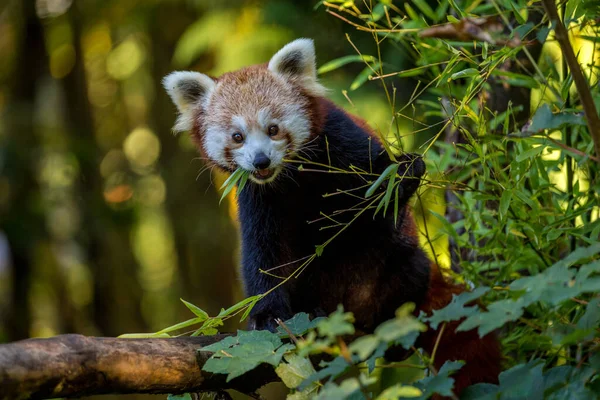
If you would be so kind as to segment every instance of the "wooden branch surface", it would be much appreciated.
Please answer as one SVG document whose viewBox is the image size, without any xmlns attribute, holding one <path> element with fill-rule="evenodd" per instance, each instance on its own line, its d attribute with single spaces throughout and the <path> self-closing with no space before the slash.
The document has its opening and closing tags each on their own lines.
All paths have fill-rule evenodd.
<svg viewBox="0 0 600 400">
<path fill-rule="evenodd" d="M 200 370 L 212 353 L 196 351 L 200 348 L 223 339 L 226 335 L 161 339 L 125 339 L 88 337 L 80 335 L 68 334 L 46 339 L 31 339 L 0 345 L 0 400 L 39 399 L 62 397 L 77 397 L 95 394 L 144 393 L 166 393 L 179 394 L 187 392 L 215 391 L 231 388 L 250 394 L 264 385 L 278 379 L 272 367 L 265 365 L 227 383 L 224 375 L 208 373 Z"/>
</svg>

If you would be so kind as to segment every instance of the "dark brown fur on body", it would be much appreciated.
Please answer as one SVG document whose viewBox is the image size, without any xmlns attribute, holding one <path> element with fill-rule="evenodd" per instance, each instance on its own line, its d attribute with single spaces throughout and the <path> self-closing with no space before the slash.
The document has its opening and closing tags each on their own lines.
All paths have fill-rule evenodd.
<svg viewBox="0 0 600 400">
<path fill-rule="evenodd" d="M 370 333 L 381 323 L 394 317 L 395 310 L 405 302 L 417 304 L 416 314 L 442 308 L 464 288 L 446 281 L 436 266 L 432 266 L 419 244 L 418 234 L 408 201 L 417 189 L 425 169 L 423 161 L 417 155 L 405 154 L 399 157 L 398 180 L 399 214 L 396 222 L 392 209 L 374 216 L 374 207 L 365 210 L 364 194 L 371 182 L 391 164 L 382 144 L 364 120 L 345 112 L 324 98 L 325 89 L 317 82 L 312 41 L 301 39 L 287 45 L 271 59 L 268 65 L 253 66 L 229 73 L 215 79 L 193 72 L 173 73 L 165 79 L 165 86 L 181 112 L 175 129 L 189 130 L 202 156 L 228 172 L 240 167 L 252 172 L 252 179 L 237 196 L 242 242 L 242 272 L 247 295 L 270 293 L 255 305 L 250 316 L 250 328 L 255 329 L 275 329 L 275 318 L 286 319 L 301 311 L 320 316 L 332 313 L 340 303 L 355 316 L 357 330 Z M 456 374 L 455 392 L 459 393 L 471 383 L 496 381 L 501 359 L 498 342 L 492 334 L 479 339 L 476 332 L 456 332 L 457 323 L 449 323 L 443 332 L 430 330 L 421 335 L 418 344 L 431 353 L 439 337 L 434 366 L 438 369 L 446 360 L 464 360 L 468 363 Z M 255 153 L 271 157 L 267 179 L 261 181 L 256 165 L 251 162 Z M 302 264 L 323 243 L 328 243 L 320 255 L 298 273 Z M 303 169 L 296 163 L 284 163 L 284 159 L 298 159 L 299 155 L 317 164 L 304 161 Z M 372 198 L 376 205 L 385 185 Z M 193 88 L 192 93 L 179 93 L 180 88 Z M 356 173 L 357 169 L 375 174 L 366 176 Z M 344 231 L 331 241 L 331 237 L 344 227 Z M 231 140 L 240 133 L 244 140 Z M 195 101 L 189 102 L 190 95 L 197 96 Z M 283 278 L 289 278 L 284 285 L 279 286 Z M 271 136 L 273 123 L 278 129 Z M 334 173 L 340 169 L 351 173 Z"/>
</svg>

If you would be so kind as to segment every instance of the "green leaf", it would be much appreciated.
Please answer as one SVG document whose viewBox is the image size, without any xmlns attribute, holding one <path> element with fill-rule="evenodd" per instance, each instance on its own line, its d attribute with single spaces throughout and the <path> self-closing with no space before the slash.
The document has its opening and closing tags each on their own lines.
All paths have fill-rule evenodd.
<svg viewBox="0 0 600 400">
<path fill-rule="evenodd" d="M 371 197 L 388 176 L 392 174 L 394 175 L 398 172 L 399 164 L 392 164 L 387 167 L 374 183 L 368 189 L 365 194 L 365 198 L 367 198 Z"/>
<path fill-rule="evenodd" d="M 461 19 L 466 17 L 467 16 L 465 12 L 460 8 L 458 6 L 455 1 L 456 0 L 448 0 L 451 6 L 457 13 Z"/>
<path fill-rule="evenodd" d="M 461 400 L 495 400 L 498 398 L 498 394 L 499 390 L 497 385 L 485 383 L 481 383 L 474 385 L 470 386 L 464 390 L 461 394 Z"/>
<path fill-rule="evenodd" d="M 205 352 L 209 351 L 214 353 L 203 367 L 204 371 L 215 373 L 227 374 L 227 382 L 253 369 L 262 363 L 266 363 L 276 366 L 279 364 L 283 355 L 295 347 L 291 344 L 283 344 L 276 334 L 266 331 L 238 331 L 237 336 L 233 337 L 228 337 L 217 343 L 204 347 L 198 350 Z"/>
<path fill-rule="evenodd" d="M 310 376 L 316 372 L 312 364 L 308 358 L 297 356 L 299 355 L 292 354 L 284 356 L 285 362 L 278 365 L 275 371 L 285 385 L 289 388 L 296 388 Z"/>
<path fill-rule="evenodd" d="M 210 318 L 204 321 L 203 325 L 192 334 L 192 336 L 207 335 L 214 335 L 218 333 L 218 331 L 216 328 L 223 325 L 223 319 L 216 317 Z"/>
<path fill-rule="evenodd" d="M 349 351 L 354 354 L 357 354 L 360 360 L 364 360 L 368 358 L 376 349 L 380 344 L 379 338 L 373 335 L 367 335 L 359 338 L 355 340 L 351 343 L 349 347 Z"/>
<path fill-rule="evenodd" d="M 186 393 L 182 395 L 175 395 L 169 394 L 167 398 L 167 400 L 192 400 L 192 398 L 190 394 L 188 393 Z"/>
<path fill-rule="evenodd" d="M 353 325 L 354 319 L 351 313 L 344 313 L 340 305 L 337 311 L 331 314 L 329 318 L 323 319 L 317 323 L 316 327 L 320 336 L 325 336 L 332 340 L 339 336 L 354 334 L 355 330 Z"/>
<path fill-rule="evenodd" d="M 384 356 L 388 346 L 386 343 L 382 342 L 381 341 L 379 345 L 373 354 L 366 361 L 366 362 L 368 369 L 369 374 L 371 374 L 374 370 L 376 366 L 376 360 Z"/>
<path fill-rule="evenodd" d="M 381 205 L 384 205 L 384 209 L 383 213 L 384 217 L 387 213 L 387 210 L 391 200 L 391 197 L 394 192 L 394 188 L 400 185 L 394 185 L 396 180 L 396 174 L 391 174 L 393 175 L 390 175 L 385 194 L 375 212 L 375 216 L 376 215 L 381 207 Z M 396 204 L 399 200 L 397 197 L 395 201 Z"/>
<path fill-rule="evenodd" d="M 238 182 L 238 186 L 237 195 L 242 192 L 245 186 L 246 185 L 250 174 L 248 173 L 243 173 L 241 177 Z"/>
<path fill-rule="evenodd" d="M 256 301 L 261 299 L 263 295 L 256 295 L 247 298 L 230 307 L 226 310 L 222 309 L 218 315 L 218 317 L 224 317 L 233 314 L 246 306 L 251 303 L 256 303 Z"/>
<path fill-rule="evenodd" d="M 526 307 L 526 303 L 521 298 L 515 301 L 511 300 L 502 300 L 489 304 L 487 312 L 478 312 L 470 316 L 458 326 L 457 331 L 468 331 L 477 327 L 478 327 L 478 332 L 481 337 L 504 325 L 506 323 L 517 319 L 522 316 L 524 307 Z"/>
<path fill-rule="evenodd" d="M 204 319 L 203 319 L 199 317 L 195 318 L 189 319 L 185 321 L 171 326 L 163 329 L 157 332 L 156 334 L 159 335 L 165 333 L 167 333 L 186 328 L 190 327 L 190 326 L 198 324 L 204 321 Z"/>
<path fill-rule="evenodd" d="M 400 200 L 399 191 L 400 185 L 396 185 L 396 187 L 394 197 L 394 225 L 397 226 L 398 219 L 399 213 L 399 206 Z"/>
<path fill-rule="evenodd" d="M 581 247 L 543 272 L 536 275 L 519 279 L 511 283 L 510 288 L 518 298 L 501 300 L 490 304 L 486 312 L 478 311 L 470 316 L 460 324 L 457 330 L 464 331 L 478 328 L 480 337 L 502 326 L 507 322 L 514 321 L 522 316 L 525 308 L 536 302 L 540 301 L 553 306 L 584 293 L 591 293 L 600 291 L 600 276 L 589 276 L 600 273 L 600 260 L 581 266 L 578 271 L 568 267 L 573 264 L 599 254 L 600 248 L 600 242 L 588 247 Z"/>
<path fill-rule="evenodd" d="M 322 255 L 325 248 L 325 246 L 323 245 L 317 245 L 319 246 L 315 246 L 315 253 L 319 258 Z"/>
<path fill-rule="evenodd" d="M 303 390 L 308 387 L 315 382 L 323 380 L 327 378 L 329 382 L 345 373 L 351 366 L 343 357 L 339 356 L 329 362 L 322 361 L 319 366 L 323 368 L 310 376 L 299 385 L 298 389 Z"/>
<path fill-rule="evenodd" d="M 575 250 L 570 254 L 562 260 L 556 263 L 555 266 L 570 266 L 589 258 L 600 255 L 600 242 L 594 244 L 587 247 L 580 247 Z"/>
<path fill-rule="evenodd" d="M 382 341 L 388 343 L 392 343 L 401 345 L 405 348 L 409 348 L 414 344 L 419 332 L 423 332 L 427 329 L 425 325 L 419 321 L 412 314 L 412 310 L 414 310 L 414 304 L 410 303 L 406 303 L 397 310 L 395 319 L 386 321 L 377 327 L 374 334 Z"/>
<path fill-rule="evenodd" d="M 238 330 L 237 335 L 235 336 L 229 336 L 218 342 L 212 344 L 208 346 L 202 347 L 199 351 L 217 352 L 223 350 L 225 350 L 238 345 L 243 344 L 263 342 L 270 342 L 275 347 L 279 347 L 282 343 L 281 339 L 274 333 L 267 331 L 246 331 Z"/>
<path fill-rule="evenodd" d="M 412 3 L 426 16 L 434 22 L 437 22 L 437 17 L 436 15 L 429 5 L 425 0 L 412 0 Z"/>
<path fill-rule="evenodd" d="M 396 400 L 402 398 L 413 398 L 421 396 L 423 392 L 419 389 L 413 386 L 404 385 L 396 384 L 390 387 L 389 387 L 382 392 L 375 400 Z"/>
<path fill-rule="evenodd" d="M 586 340 L 590 340 L 593 336 L 594 329 L 598 328 L 600 325 L 600 298 L 596 297 L 589 302 L 587 306 L 584 314 L 577 323 L 577 329 L 589 331 L 589 333 L 586 338 Z"/>
<path fill-rule="evenodd" d="M 536 133 L 547 129 L 552 130 L 558 129 L 565 125 L 575 125 L 582 126 L 586 125 L 584 117 L 578 114 L 565 112 L 561 112 L 554 114 L 552 113 L 548 104 L 543 104 L 536 112 L 533 117 L 531 123 L 526 130 L 527 132 Z"/>
<path fill-rule="evenodd" d="M 500 385 L 499 383 L 500 390 L 503 394 L 502 398 L 521 398 L 531 400 L 543 400 L 543 390 L 539 390 L 543 387 L 543 378 L 542 373 L 543 363 L 538 360 L 534 360 L 526 364 L 521 364 L 501 373 L 499 376 Z"/>
<path fill-rule="evenodd" d="M 357 89 L 363 85 L 369 78 L 376 73 L 373 71 L 378 71 L 382 64 L 378 61 L 375 61 L 372 65 L 365 68 L 359 73 L 351 84 L 349 90 L 353 91 Z"/>
<path fill-rule="evenodd" d="M 539 82 L 534 78 L 530 76 L 522 74 L 517 73 L 503 69 L 495 69 L 492 73 L 493 76 L 499 76 L 503 77 L 502 81 L 512 86 L 527 87 L 525 88 L 536 89 L 540 87 Z"/>
<path fill-rule="evenodd" d="M 236 346 L 227 350 L 223 350 L 216 352 L 203 366 L 204 371 L 215 373 L 227 374 L 227 382 L 255 368 L 262 363 L 267 363 L 275 366 L 279 364 L 284 354 L 294 348 L 292 344 L 287 344 L 275 349 L 271 342 L 254 342 Z"/>
<path fill-rule="evenodd" d="M 249 172 L 242 169 L 238 168 L 231 174 L 223 184 L 220 189 L 225 188 L 220 199 L 220 203 L 230 193 L 238 182 L 242 179 L 244 175 L 248 175 Z"/>
<path fill-rule="evenodd" d="M 499 210 L 500 219 L 505 220 L 512 198 L 512 190 L 508 189 L 510 190 L 505 190 L 503 191 L 500 199 Z"/>
<path fill-rule="evenodd" d="M 479 308 L 476 304 L 467 308 L 465 305 L 472 302 L 490 291 L 489 287 L 481 286 L 470 292 L 464 292 L 458 295 L 453 295 L 451 302 L 445 307 L 439 310 L 434 310 L 430 317 L 423 318 L 423 320 L 429 323 L 433 329 L 437 329 L 440 323 L 454 321 L 474 315 Z"/>
<path fill-rule="evenodd" d="M 521 14 L 521 13 L 523 10 L 518 9 L 516 4 L 512 1 L 509 0 L 509 3 L 513 11 L 513 15 L 515 16 L 516 21 L 520 24 L 526 24 L 526 20 Z M 525 36 L 521 36 L 519 37 L 523 37 Z"/>
<path fill-rule="evenodd" d="M 461 368 L 464 363 L 456 361 L 446 361 L 439 371 L 437 375 L 428 376 L 415 383 L 416 387 L 423 391 L 423 395 L 420 399 L 426 399 L 437 393 L 443 396 L 452 396 L 452 389 L 454 385 L 454 379 L 449 376 Z"/>
<path fill-rule="evenodd" d="M 369 21 L 376 22 L 382 18 L 385 14 L 385 6 L 383 3 L 379 3 L 374 7 L 373 8 L 370 15 Z"/>
<path fill-rule="evenodd" d="M 462 70 L 451 75 L 450 79 L 453 80 L 460 79 L 458 78 L 470 77 L 479 75 L 479 70 L 478 70 L 474 68 L 469 68 Z"/>
<path fill-rule="evenodd" d="M 360 392 L 361 388 L 372 384 L 377 380 L 374 378 L 368 378 L 361 374 L 358 379 L 356 378 L 350 378 L 343 381 L 338 385 L 330 382 L 325 385 L 320 392 L 314 399 L 315 400 L 349 399 L 354 400 L 353 394 L 359 394 L 361 399 L 364 398 Z"/>
<path fill-rule="evenodd" d="M 140 339 L 159 338 L 168 338 L 172 337 L 169 334 L 165 333 L 157 334 L 159 333 L 129 333 L 127 334 L 123 334 L 118 336 L 118 338 L 133 339 Z"/>
<path fill-rule="evenodd" d="M 375 61 L 375 57 L 368 55 L 347 55 L 349 56 L 344 56 L 330 61 L 322 65 L 317 71 L 318 74 L 323 74 L 332 71 L 352 62 L 365 62 L 369 63 Z"/>
<path fill-rule="evenodd" d="M 550 31 L 550 27 L 546 26 L 542 26 L 537 30 L 536 37 L 538 41 L 542 44 L 545 43 L 546 40 Z"/>
<path fill-rule="evenodd" d="M 545 147 L 541 145 L 536 147 L 535 147 L 518 154 L 517 154 L 515 158 L 517 162 L 522 162 L 522 161 L 536 157 L 543 151 Z"/>
<path fill-rule="evenodd" d="M 322 317 L 316 318 L 311 322 L 307 313 L 298 313 L 288 320 L 283 323 L 293 335 L 298 336 L 305 334 L 308 331 L 316 327 L 320 321 L 325 319 Z M 282 337 L 288 337 L 288 333 L 281 327 L 277 327 L 277 333 Z"/>
<path fill-rule="evenodd" d="M 256 304 L 262 297 L 263 296 L 256 297 L 255 295 L 255 298 L 249 303 L 248 303 L 247 307 L 242 315 L 240 319 L 240 322 L 244 321 L 249 315 L 252 310 Z"/>
<path fill-rule="evenodd" d="M 193 304 L 186 301 L 182 299 L 180 299 L 189 310 L 196 315 L 200 319 L 207 319 L 209 316 L 206 312 Z"/>
</svg>

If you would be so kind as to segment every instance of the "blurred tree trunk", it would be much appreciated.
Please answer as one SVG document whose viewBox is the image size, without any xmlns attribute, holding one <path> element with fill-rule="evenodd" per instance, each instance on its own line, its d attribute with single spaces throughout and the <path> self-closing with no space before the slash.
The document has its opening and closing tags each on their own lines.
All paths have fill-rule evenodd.
<svg viewBox="0 0 600 400">
<path fill-rule="evenodd" d="M 80 179 L 78 187 L 81 196 L 79 202 L 83 220 L 80 242 L 84 249 L 93 277 L 93 317 L 97 328 L 105 335 L 116 335 L 131 331 L 143 331 L 148 329 L 141 312 L 141 301 L 142 291 L 138 278 L 138 263 L 132 251 L 130 235 L 134 218 L 132 210 L 113 210 L 106 203 L 103 196 L 103 181 L 99 166 L 103 156 L 96 141 L 91 105 L 88 99 L 88 86 L 86 78 L 81 39 L 83 17 L 78 9 L 78 4 L 73 4 L 68 13 L 68 17 L 73 30 L 73 44 L 75 48 L 75 64 L 70 73 L 63 79 L 70 144 L 71 149 L 77 158 L 80 170 Z"/>
<path fill-rule="evenodd" d="M 36 15 L 34 2 L 30 1 L 13 2 L 18 5 L 22 19 L 20 38 L 17 47 L 19 51 L 12 80 L 9 84 L 11 101 L 6 112 L 7 119 L 7 174 L 9 179 L 10 197 L 9 214 L 0 216 L 1 225 L 7 236 L 12 255 L 12 302 L 9 313 L 7 328 L 9 340 L 23 339 L 29 336 L 31 317 L 29 306 L 29 292 L 34 262 L 38 243 L 47 237 L 44 218 L 40 205 L 38 185 L 36 174 L 39 143 L 36 136 L 34 110 L 37 84 L 41 78 L 47 75 L 47 57 L 45 49 L 42 26 Z"/>
<path fill-rule="evenodd" d="M 188 25 L 193 21 L 194 14 L 180 5 L 168 3 L 160 3 L 155 8 L 149 24 L 153 58 L 151 67 L 156 96 L 152 106 L 153 123 L 155 130 L 161 138 L 162 147 L 160 161 L 160 170 L 167 187 L 166 208 L 173 225 L 178 261 L 179 274 L 183 288 L 182 297 L 210 311 L 214 312 L 234 301 L 234 293 L 237 283 L 234 261 L 234 255 L 237 248 L 237 235 L 228 217 L 226 203 L 220 207 L 211 184 L 210 171 L 198 176 L 198 171 L 204 167 L 204 163 L 198 162 L 196 151 L 186 151 L 179 145 L 180 139 L 171 134 L 175 113 L 175 109 L 162 86 L 162 78 L 172 70 L 171 60 L 177 40 Z"/>
</svg>

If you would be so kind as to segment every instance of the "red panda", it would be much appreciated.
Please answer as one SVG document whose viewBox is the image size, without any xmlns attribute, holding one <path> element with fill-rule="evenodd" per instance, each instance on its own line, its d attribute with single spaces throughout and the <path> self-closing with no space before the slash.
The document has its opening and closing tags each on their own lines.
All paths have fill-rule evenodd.
<svg viewBox="0 0 600 400">
<path fill-rule="evenodd" d="M 314 43 L 308 39 L 298 39 L 288 44 L 275 54 L 267 65 L 255 65 L 214 78 L 195 72 L 175 72 L 164 78 L 164 85 L 180 113 L 174 131 L 190 131 L 200 153 L 214 165 L 231 172 L 240 168 L 250 173 L 250 181 L 237 197 L 242 241 L 242 276 L 247 296 L 267 293 L 290 275 L 295 276 L 262 299 L 251 311 L 249 328 L 275 330 L 275 318 L 286 319 L 299 312 L 306 312 L 314 316 L 328 315 L 340 305 L 354 314 L 357 331 L 371 332 L 381 323 L 394 317 L 395 310 L 406 301 L 416 303 L 418 314 L 444 307 L 462 288 L 446 281 L 437 267 L 430 262 L 421 248 L 408 201 L 418 187 L 426 166 L 421 158 L 412 154 L 405 154 L 399 158 L 398 176 L 402 178 L 397 190 L 401 201 L 397 221 L 391 213 L 374 215 L 374 209 L 364 197 L 370 181 L 392 164 L 380 141 L 364 121 L 343 111 L 325 98 L 326 91 L 316 78 Z M 475 332 L 454 332 L 455 324 L 443 331 L 435 359 L 437 369 L 447 360 L 463 360 L 467 363 L 456 375 L 456 393 L 477 382 L 496 382 L 501 360 L 499 345 L 493 334 L 480 339 Z M 440 332 L 431 330 L 421 336 L 419 344 L 431 353 Z M 316 250 L 318 255 L 309 265 L 299 268 Z M 302 167 L 297 162 L 300 158 L 306 161 Z"/>
</svg>

